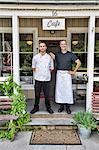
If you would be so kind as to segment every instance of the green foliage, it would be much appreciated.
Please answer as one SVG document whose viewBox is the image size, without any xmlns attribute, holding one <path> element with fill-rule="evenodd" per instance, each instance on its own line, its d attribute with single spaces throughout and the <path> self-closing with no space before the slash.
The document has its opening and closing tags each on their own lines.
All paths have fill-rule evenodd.
<svg viewBox="0 0 99 150">
<path fill-rule="evenodd" d="M 94 83 L 94 87 L 98 87 L 99 89 L 99 81 L 95 81 Z"/>
<path fill-rule="evenodd" d="M 97 122 L 94 118 L 92 113 L 88 111 L 86 112 L 82 112 L 84 111 L 80 112 L 77 112 L 76 115 L 75 113 L 73 118 L 74 120 L 77 124 L 81 124 L 83 126 L 88 129 L 92 129 L 92 130 L 96 128 Z"/>
<path fill-rule="evenodd" d="M 20 51 L 24 53 L 21 53 L 20 56 L 20 62 L 21 74 L 25 75 L 25 76 L 33 74 L 32 73 L 31 63 L 33 55 L 32 52 L 32 45 L 28 45 L 27 42 L 28 41 L 20 41 Z"/>
<path fill-rule="evenodd" d="M 99 40 L 96 40 L 95 51 L 99 52 Z"/>
<path fill-rule="evenodd" d="M 85 50 L 85 44 L 83 40 L 77 42 L 79 43 L 75 45 L 72 45 L 72 51 L 79 52 L 84 52 Z"/>
<path fill-rule="evenodd" d="M 7 130 L 0 130 L 0 138 L 3 139 L 8 139 L 12 141 L 14 140 L 15 136 L 15 135 L 17 132 L 15 124 L 14 125 L 13 121 L 9 121 L 9 123 L 7 123 Z"/>
<path fill-rule="evenodd" d="M 25 113 L 26 105 L 26 103 L 24 95 L 22 93 L 18 93 L 18 95 L 14 94 L 16 95 L 13 95 L 12 99 L 13 97 L 13 100 L 11 112 L 11 114 L 16 115 L 20 115 Z"/>
<path fill-rule="evenodd" d="M 21 87 L 14 82 L 13 83 L 13 78 L 14 77 L 10 76 L 9 77 L 6 81 L 5 80 L 3 84 L 0 84 L 0 90 L 2 95 L 5 95 L 10 97 L 13 96 L 14 92 L 13 93 L 14 88 L 17 92 L 22 93 Z"/>
<path fill-rule="evenodd" d="M 0 89 L 2 93 L 3 94 L 10 97 L 12 100 L 12 107 L 9 111 L 9 114 L 11 114 L 19 117 L 17 118 L 19 119 L 15 120 L 11 121 L 13 120 L 11 120 L 6 123 L 6 127 L 8 128 L 5 132 L 4 130 L 0 131 L 0 138 L 1 138 L 5 139 L 4 138 L 8 139 L 12 141 L 14 140 L 14 137 L 15 135 L 18 131 L 17 126 L 21 131 L 21 129 L 23 125 L 24 124 L 30 121 L 30 116 L 26 111 L 26 99 L 22 91 L 21 87 L 14 82 L 13 83 L 13 79 L 11 75 L 4 83 L 1 87 L 0 85 Z M 3 112 L 3 113 L 7 113 L 5 112 L 7 111 Z M 12 91 L 16 90 L 15 91 L 15 92 Z"/>
<path fill-rule="evenodd" d="M 28 45 L 27 42 L 28 41 L 20 41 L 20 46 L 21 52 L 32 52 L 32 45 Z"/>
<path fill-rule="evenodd" d="M 14 121 L 14 123 L 17 127 L 18 125 L 19 130 L 22 130 L 23 125 L 30 121 L 30 115 L 26 113 L 21 115 L 20 115 L 16 121 Z"/>
</svg>

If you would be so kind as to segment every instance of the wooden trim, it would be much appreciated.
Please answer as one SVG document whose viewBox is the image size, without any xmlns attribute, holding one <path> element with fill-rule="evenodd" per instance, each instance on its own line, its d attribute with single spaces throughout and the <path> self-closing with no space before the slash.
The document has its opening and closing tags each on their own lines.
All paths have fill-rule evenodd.
<svg viewBox="0 0 99 150">
<path fill-rule="evenodd" d="M 38 37 L 38 40 L 66 40 L 68 38 L 66 37 Z"/>
</svg>

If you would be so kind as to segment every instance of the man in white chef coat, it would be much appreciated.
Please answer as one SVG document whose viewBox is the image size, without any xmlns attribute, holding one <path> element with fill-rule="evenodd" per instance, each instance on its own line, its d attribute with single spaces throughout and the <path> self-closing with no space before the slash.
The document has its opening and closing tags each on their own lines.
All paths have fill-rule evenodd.
<svg viewBox="0 0 99 150">
<path fill-rule="evenodd" d="M 50 113 L 52 113 L 50 114 L 54 113 L 52 109 L 51 108 L 49 97 L 49 91 L 51 76 L 51 72 L 54 68 L 53 60 L 50 55 L 46 53 L 47 47 L 45 43 L 43 41 L 41 44 L 40 42 L 39 49 L 40 52 L 38 54 L 33 57 L 32 64 L 32 68 L 34 73 L 35 85 L 35 102 L 34 107 L 31 111 L 30 113 L 32 114 L 38 111 L 39 111 L 40 94 L 42 87 L 43 89 L 43 90 L 45 98 L 45 102 L 46 110 Z"/>
</svg>

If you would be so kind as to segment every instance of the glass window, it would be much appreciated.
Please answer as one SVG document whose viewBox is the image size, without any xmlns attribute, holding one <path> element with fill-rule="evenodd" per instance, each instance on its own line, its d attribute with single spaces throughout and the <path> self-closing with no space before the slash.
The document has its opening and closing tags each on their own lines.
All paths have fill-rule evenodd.
<svg viewBox="0 0 99 150">
<path fill-rule="evenodd" d="M 95 76 L 99 76 L 99 33 L 96 33 L 95 36 L 95 48 L 94 61 L 94 74 Z"/>
<path fill-rule="evenodd" d="M 33 34 L 20 34 L 19 39 L 20 37 L 20 78 L 21 84 L 33 84 L 33 75 L 32 66 L 33 50 Z"/>
<path fill-rule="evenodd" d="M 93 88 L 94 92 L 99 92 L 99 81 L 94 81 L 94 85 Z"/>
<path fill-rule="evenodd" d="M 99 33 L 96 33 L 95 36 L 95 51 L 98 52 L 99 52 Z"/>
<path fill-rule="evenodd" d="M 2 50 L 2 34 L 0 34 L 0 53 Z"/>
<path fill-rule="evenodd" d="M 82 52 L 86 51 L 86 47 L 85 38 L 85 33 L 73 33 L 71 39 L 72 39 L 71 42 L 71 48 L 73 52 Z"/>
<path fill-rule="evenodd" d="M 0 75 L 1 77 L 2 65 L 2 34 L 0 34 Z"/>
<path fill-rule="evenodd" d="M 3 33 L 1 34 L 0 35 L 0 65 L 1 63 L 0 68 L 0 75 L 3 76 L 9 76 L 7 75 L 12 74 L 12 65 L 13 67 L 12 63 L 13 63 L 12 57 L 13 59 L 12 54 L 13 49 L 12 46 L 12 34 L 10 33 Z"/>
<path fill-rule="evenodd" d="M 79 71 L 83 72 L 84 70 L 84 72 L 87 71 L 87 33 L 72 33 L 71 38 L 71 51 L 77 55 L 81 62 L 82 63 L 80 69 L 79 67 Z"/>
<path fill-rule="evenodd" d="M 79 58 L 81 62 L 81 66 L 79 70 L 77 70 L 83 72 L 87 71 L 87 53 L 76 53 L 76 56 Z"/>
<path fill-rule="evenodd" d="M 33 52 L 33 35 L 31 34 L 20 34 L 20 52 Z"/>
<path fill-rule="evenodd" d="M 12 51 L 12 34 L 6 33 L 4 35 L 4 41 L 5 51 L 10 52 Z"/>
<path fill-rule="evenodd" d="M 94 74 L 95 76 L 99 76 L 99 53 L 95 53 L 94 56 L 94 67 L 95 65 L 94 70 Z"/>
</svg>

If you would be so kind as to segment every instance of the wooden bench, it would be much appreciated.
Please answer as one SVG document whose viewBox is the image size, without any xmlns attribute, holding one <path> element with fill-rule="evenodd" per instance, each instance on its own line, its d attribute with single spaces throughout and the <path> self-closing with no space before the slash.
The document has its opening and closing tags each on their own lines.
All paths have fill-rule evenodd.
<svg viewBox="0 0 99 150">
<path fill-rule="evenodd" d="M 13 120 L 15 120 L 19 117 L 14 115 L 9 114 L 7 110 L 10 110 L 12 106 L 11 105 L 12 103 L 12 99 L 8 97 L 4 96 L 0 96 L 0 113 L 1 111 L 0 116 L 0 121 Z"/>
<path fill-rule="evenodd" d="M 99 92 L 93 92 L 92 95 L 92 109 L 94 117 L 98 122 L 99 120 Z M 99 132 L 99 125 L 97 125 L 97 129 Z"/>
<path fill-rule="evenodd" d="M 92 95 L 92 111 L 96 120 L 99 120 L 99 92 L 93 92 Z"/>
<path fill-rule="evenodd" d="M 98 113 L 99 113 L 99 92 L 93 92 L 92 95 L 92 107 L 93 113 Z M 99 114 L 98 114 L 98 115 L 99 115 Z"/>
</svg>

